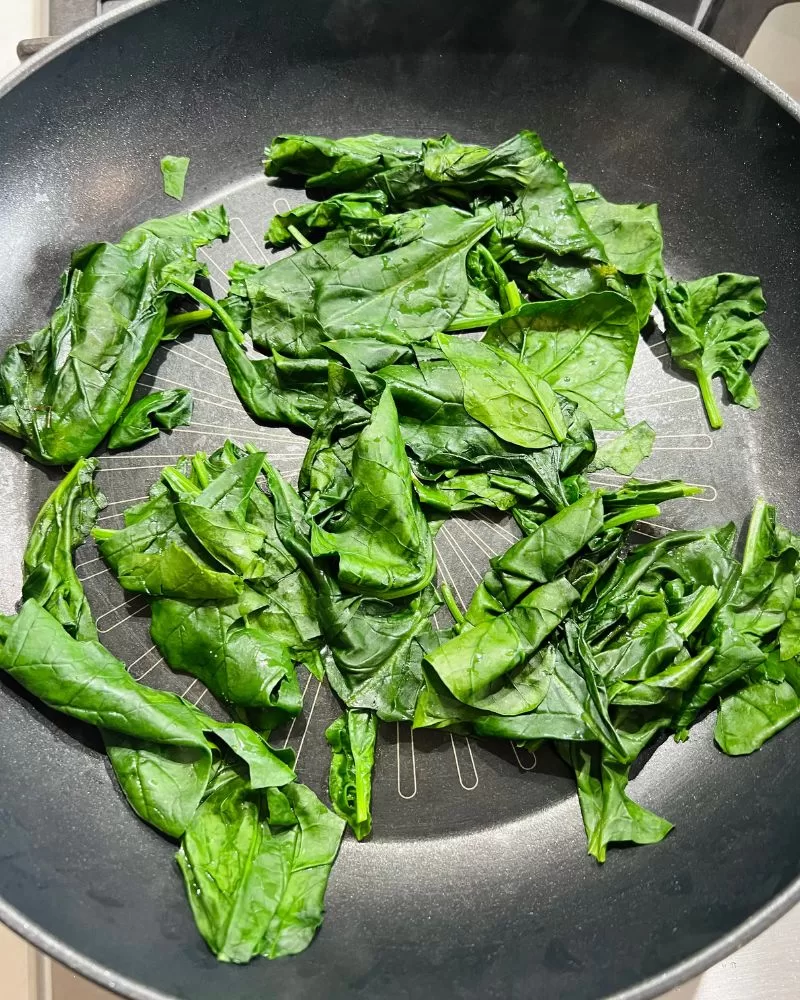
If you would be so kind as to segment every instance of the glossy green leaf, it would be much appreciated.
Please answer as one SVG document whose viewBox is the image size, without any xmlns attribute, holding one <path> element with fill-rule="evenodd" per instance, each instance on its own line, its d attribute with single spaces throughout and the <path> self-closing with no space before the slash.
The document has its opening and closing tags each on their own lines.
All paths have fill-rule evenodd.
<svg viewBox="0 0 800 1000">
<path fill-rule="evenodd" d="M 24 343 L 9 347 L 0 365 L 0 429 L 24 441 L 26 454 L 48 464 L 66 464 L 91 454 L 123 412 L 138 379 L 164 336 L 168 307 L 176 293 L 173 278 L 191 281 L 202 268 L 196 257 L 197 249 L 229 233 L 226 211 L 221 207 L 147 222 L 129 231 L 118 244 L 96 243 L 75 252 L 70 269 L 62 277 L 62 298 L 48 325 Z"/>
<path fill-rule="evenodd" d="M 714 428 L 720 428 L 722 421 L 713 392 L 712 380 L 715 375 L 721 375 L 734 401 L 753 410 L 759 406 L 759 399 L 745 365 L 754 363 L 769 341 L 768 329 L 758 317 L 767 309 L 759 280 L 754 277 L 724 273 L 682 283 L 668 280 L 659 287 L 659 301 L 667 326 L 667 342 L 673 359 L 678 366 L 693 373 L 698 382 L 710 424 Z"/>
<path fill-rule="evenodd" d="M 626 387 L 638 341 L 639 325 L 635 309 L 629 300 L 614 292 L 599 292 L 578 298 L 526 304 L 491 327 L 487 333 L 484 343 L 518 354 L 522 362 L 556 391 L 577 403 L 596 429 L 622 429 L 624 425 L 624 402 Z"/>
<path fill-rule="evenodd" d="M 795 659 L 784 659 L 780 665 L 783 676 L 780 680 L 761 679 L 755 680 L 745 679 L 737 689 L 722 698 L 715 729 L 715 741 L 724 752 L 731 755 L 745 755 L 759 749 L 770 738 L 800 717 L 800 666 Z"/>
<path fill-rule="evenodd" d="M 360 434 L 353 452 L 352 467 L 353 486 L 344 503 L 341 516 L 324 527 L 315 523 L 312 528 L 311 546 L 315 556 L 335 556 L 338 560 L 338 578 L 343 587 L 361 594 L 389 599 L 419 592 L 430 582 L 435 572 L 435 554 L 429 529 L 413 490 L 410 469 L 399 427 L 396 409 L 390 393 L 386 392 L 372 414 L 369 425 Z"/>
<path fill-rule="evenodd" d="M 94 478 L 98 468 L 97 460 L 80 459 L 44 503 L 35 519 L 23 558 L 22 600 L 35 599 L 42 608 L 50 613 L 75 638 L 83 640 L 97 639 L 97 631 L 91 610 L 73 564 L 73 552 L 85 540 L 95 523 L 99 512 L 105 505 L 105 497 L 95 489 Z"/>
<path fill-rule="evenodd" d="M 562 442 L 568 433 L 559 404 L 549 384 L 539 377 L 532 367 L 501 351 L 493 349 L 489 344 L 467 339 L 440 336 L 437 344 L 458 373 L 463 385 L 464 406 L 469 415 L 484 424 L 504 440 L 528 448 L 538 449 Z"/>
<path fill-rule="evenodd" d="M 172 389 L 149 394 L 129 405 L 112 428 L 108 441 L 108 447 L 113 450 L 128 448 L 158 436 L 160 429 L 172 429 L 190 424 L 193 410 L 193 400 L 189 389 Z"/>
<path fill-rule="evenodd" d="M 373 712 L 350 709 L 327 728 L 325 736 L 332 750 L 329 780 L 329 795 L 335 811 L 347 822 L 358 840 L 362 840 L 370 834 L 372 826 L 371 805 L 372 777 L 377 729 L 377 718 Z"/>
<path fill-rule="evenodd" d="M 563 749 L 565 757 L 575 770 L 580 806 L 588 841 L 588 852 L 601 863 L 605 861 L 607 844 L 631 842 L 639 844 L 651 844 L 663 841 L 674 825 L 634 802 L 627 794 L 629 767 L 596 755 L 576 744 L 566 744 Z"/>
</svg>

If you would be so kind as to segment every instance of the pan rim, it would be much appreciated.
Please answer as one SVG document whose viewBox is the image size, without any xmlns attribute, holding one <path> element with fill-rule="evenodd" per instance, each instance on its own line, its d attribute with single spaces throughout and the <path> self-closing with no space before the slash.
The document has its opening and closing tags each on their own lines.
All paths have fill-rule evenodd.
<svg viewBox="0 0 800 1000">
<path fill-rule="evenodd" d="M 640 982 L 598 1000 L 651 1000 L 701 974 L 755 938 L 800 902 L 800 875 L 790 885 L 734 929 L 680 962 Z M 106 990 L 134 1000 L 181 1000 L 176 994 L 169 994 L 118 974 L 108 967 L 86 956 L 57 938 L 0 897 L 0 922 L 43 953 Z M 800 123 L 800 104 L 776 84 L 729 49 L 690 25 L 639 0 L 601 0 L 607 3 L 643 17 L 698 47 L 741 76 L 771 98 L 784 111 Z M 106 27 L 165 3 L 170 0 L 130 0 L 124 5 L 73 30 L 31 57 L 0 83 L 0 99 L 42 67 L 82 42 L 102 32 Z"/>
</svg>

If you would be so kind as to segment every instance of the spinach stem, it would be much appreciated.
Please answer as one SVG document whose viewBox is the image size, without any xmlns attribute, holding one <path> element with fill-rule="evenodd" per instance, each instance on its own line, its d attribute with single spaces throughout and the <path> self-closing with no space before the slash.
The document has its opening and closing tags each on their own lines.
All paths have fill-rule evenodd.
<svg viewBox="0 0 800 1000">
<path fill-rule="evenodd" d="M 761 529 L 767 510 L 767 505 L 765 500 L 759 496 L 755 503 L 749 523 L 742 560 L 742 576 L 747 576 L 755 567 L 758 558 L 759 538 Z"/>
<path fill-rule="evenodd" d="M 714 395 L 710 378 L 701 370 L 697 370 L 696 374 L 702 398 L 710 426 L 714 429 L 719 429 L 724 425 Z"/>
<path fill-rule="evenodd" d="M 307 248 L 312 246 L 312 244 L 293 224 L 288 224 L 287 229 L 301 248 Z"/>
<path fill-rule="evenodd" d="M 654 504 L 642 504 L 624 509 L 615 514 L 604 521 L 603 530 L 606 531 L 642 519 L 655 517 L 659 516 L 661 512 L 659 507 Z"/>
<path fill-rule="evenodd" d="M 212 317 L 213 313 L 212 309 L 201 309 L 197 310 L 179 313 L 168 317 L 165 324 L 165 332 L 171 332 L 175 330 L 182 330 L 205 322 Z"/>
<path fill-rule="evenodd" d="M 478 329 L 489 326 L 501 318 L 501 313 L 487 313 L 482 315 L 459 320 L 454 320 L 447 328 L 447 332 L 456 332 L 468 330 Z"/>
<path fill-rule="evenodd" d="M 178 277 L 171 278 L 171 284 L 179 288 L 205 306 L 211 311 L 228 331 L 236 338 L 238 343 L 243 343 L 244 337 L 234 321 L 221 304 L 200 289 Z"/>
<path fill-rule="evenodd" d="M 503 296 L 505 300 L 504 304 L 506 312 L 514 311 L 518 309 L 522 306 L 523 302 L 521 294 L 515 281 L 509 281 L 505 286 L 503 290 Z"/>
<path fill-rule="evenodd" d="M 686 611 L 682 613 L 677 621 L 677 631 L 685 640 L 697 629 L 716 604 L 720 595 L 719 589 L 709 585 L 701 588 L 698 596 Z"/>
<path fill-rule="evenodd" d="M 440 592 L 445 603 L 457 626 L 462 626 L 466 618 L 458 605 L 451 589 L 446 582 L 442 582 L 440 586 Z"/>
</svg>

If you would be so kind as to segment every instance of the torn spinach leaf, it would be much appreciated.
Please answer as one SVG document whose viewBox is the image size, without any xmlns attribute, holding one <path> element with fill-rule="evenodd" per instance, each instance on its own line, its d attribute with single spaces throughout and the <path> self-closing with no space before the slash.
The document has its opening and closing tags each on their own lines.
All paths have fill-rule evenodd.
<svg viewBox="0 0 800 1000">
<path fill-rule="evenodd" d="M 800 717 L 800 666 L 796 659 L 784 659 L 776 663 L 777 656 L 773 652 L 768 655 L 774 669 L 771 676 L 766 672 L 760 677 L 747 677 L 736 689 L 722 698 L 716 722 L 714 737 L 719 747 L 728 755 L 745 755 L 760 749 L 766 741 Z"/>
<path fill-rule="evenodd" d="M 149 394 L 129 405 L 112 428 L 108 441 L 108 447 L 113 450 L 128 448 L 158 436 L 160 429 L 172 429 L 190 424 L 193 410 L 193 399 L 189 389 L 172 389 Z"/>
<path fill-rule="evenodd" d="M 168 307 L 172 299 L 183 290 L 172 281 L 190 282 L 202 268 L 195 255 L 198 248 L 228 234 L 229 229 L 224 207 L 153 220 L 130 230 L 117 244 L 99 243 L 77 250 L 62 280 L 62 298 L 48 325 L 24 343 L 11 346 L 0 363 L 0 429 L 24 442 L 26 454 L 46 464 L 65 464 L 90 455 L 124 411 L 136 383 L 164 335 Z"/>
<path fill-rule="evenodd" d="M 751 409 L 759 408 L 759 399 L 745 365 L 754 363 L 769 341 L 769 332 L 759 317 L 766 308 L 759 278 L 723 273 L 687 282 L 675 282 L 668 279 L 659 286 L 658 298 L 667 326 L 666 339 L 673 359 L 678 366 L 693 373 L 699 385 L 710 426 L 715 429 L 722 427 L 722 419 L 713 393 L 712 380 L 715 375 L 721 375 L 734 402 Z"/>
<path fill-rule="evenodd" d="M 349 709 L 326 729 L 326 739 L 332 749 L 332 754 L 329 779 L 329 795 L 335 811 L 347 822 L 358 840 L 362 840 L 370 834 L 372 826 L 371 805 L 372 777 L 377 729 L 377 717 L 370 711 Z"/>
<path fill-rule="evenodd" d="M 163 178 L 164 193 L 177 201 L 182 201 L 184 194 L 185 182 L 190 162 L 188 157 L 168 155 L 161 159 L 160 165 Z"/>
<path fill-rule="evenodd" d="M 76 548 L 85 541 L 96 521 L 99 511 L 105 507 L 105 497 L 93 485 L 99 462 L 94 459 L 79 459 L 70 471 L 42 506 L 34 522 L 23 558 L 22 600 L 34 599 L 60 623 L 70 635 L 79 640 L 90 640 L 98 638 L 95 621 L 73 563 L 73 554 Z"/>
<path fill-rule="evenodd" d="M 663 841 L 674 825 L 634 802 L 627 794 L 629 767 L 601 756 L 574 743 L 560 745 L 562 754 L 575 770 L 580 806 L 588 842 L 588 852 L 602 863 L 606 858 L 606 848 L 609 843 L 631 842 L 639 844 L 651 844 Z"/>
<path fill-rule="evenodd" d="M 399 427 L 396 408 L 389 392 L 385 392 L 371 416 L 370 422 L 358 437 L 352 456 L 352 488 L 345 500 L 339 515 L 329 516 L 325 524 L 313 523 L 311 541 L 313 555 L 335 557 L 338 562 L 337 578 L 345 589 L 365 595 L 390 599 L 415 593 L 425 588 L 435 573 L 435 554 L 431 534 L 414 492 L 409 465 Z"/>
<path fill-rule="evenodd" d="M 259 610 L 270 602 L 249 588 L 230 601 L 189 602 L 163 598 L 153 602 L 151 632 L 153 640 L 171 668 L 199 678 L 215 696 L 228 703 L 245 707 L 278 709 L 292 716 L 297 715 L 302 707 L 300 692 L 289 649 L 283 637 L 257 625 Z"/>
<path fill-rule="evenodd" d="M 465 302 L 470 287 L 466 269 L 467 254 L 475 243 L 493 227 L 489 216 L 476 217 L 445 205 L 408 212 L 409 219 L 389 248 L 361 257 L 353 252 L 346 232 L 335 231 L 316 244 L 243 277 L 250 304 L 251 333 L 255 344 L 274 353 L 291 358 L 324 357 L 323 343 L 333 339 L 377 338 L 401 344 L 424 340 L 448 327 Z"/>
<path fill-rule="evenodd" d="M 641 462 L 650 456 L 656 437 L 655 432 L 646 421 L 641 421 L 609 440 L 600 444 L 594 457 L 586 469 L 587 473 L 609 469 L 621 475 L 628 476 L 632 475 Z"/>
</svg>

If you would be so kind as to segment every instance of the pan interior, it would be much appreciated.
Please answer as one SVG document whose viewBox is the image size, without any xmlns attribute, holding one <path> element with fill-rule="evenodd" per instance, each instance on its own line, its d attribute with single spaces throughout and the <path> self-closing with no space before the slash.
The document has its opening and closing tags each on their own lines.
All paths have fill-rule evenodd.
<svg viewBox="0 0 800 1000">
<path fill-rule="evenodd" d="M 453 134 L 468 141 L 497 142 L 522 127 L 536 127 L 578 180 L 591 180 L 613 201 L 660 201 L 670 270 L 683 278 L 726 268 L 763 275 L 774 342 L 756 371 L 763 409 L 755 414 L 726 406 L 724 431 L 709 433 L 696 386 L 669 369 L 662 333 L 641 341 L 629 387 L 628 416 L 649 421 L 658 434 L 654 455 L 639 471 L 646 478 L 681 477 L 704 488 L 699 497 L 669 505 L 658 525 L 641 525 L 645 535 L 745 518 L 756 494 L 775 500 L 786 523 L 798 529 L 794 332 L 800 304 L 796 271 L 800 253 L 800 132 L 796 121 L 757 89 L 700 51 L 631 14 L 602 3 L 498 4 L 405 5 L 402 16 L 378 2 L 234 3 L 170 0 L 109 29 L 43 67 L 0 102 L 0 224 L 4 347 L 43 323 L 71 248 L 175 207 L 160 197 L 157 161 L 166 152 L 191 154 L 189 208 L 224 200 L 232 220 L 232 239 L 207 253 L 214 292 L 225 290 L 225 271 L 235 259 L 266 260 L 260 236 L 272 211 L 303 201 L 303 192 L 271 184 L 256 172 L 260 147 L 276 132 Z M 34 922 L 99 964 L 84 970 L 109 981 L 105 968 L 163 994 L 202 1000 L 214 997 L 415 996 L 431 990 L 458 996 L 596 997 L 653 975 L 727 933 L 795 878 L 800 810 L 794 790 L 799 735 L 788 730 L 751 759 L 730 761 L 714 751 L 709 718 L 683 747 L 663 741 L 631 784 L 632 796 L 677 824 L 663 845 L 614 852 L 602 870 L 587 856 L 573 782 L 552 754 L 529 755 L 503 744 L 383 726 L 376 765 L 374 839 L 363 846 L 346 841 L 330 885 L 326 925 L 311 950 L 295 959 L 235 969 L 215 964 L 194 931 L 168 843 L 133 817 L 119 796 L 93 733 L 52 718 L 11 686 L 0 688 L 0 824 L 5 834 L 0 894 Z M 142 381 L 152 389 L 188 385 L 196 399 L 193 424 L 129 453 L 101 456 L 100 485 L 110 501 L 101 523 L 110 528 L 177 455 L 216 448 L 227 437 L 261 446 L 287 478 L 296 478 L 306 440 L 252 423 L 237 400 L 210 338 L 196 335 L 161 348 Z M 200 683 L 169 671 L 151 646 L 145 603 L 125 597 L 88 544 L 76 558 L 105 643 L 129 665 L 133 675 L 215 709 Z M 0 454 L 0 510 L 9 530 L 2 594 L 7 611 L 19 595 L 19 559 L 32 517 L 60 474 L 31 467 L 12 446 Z M 466 602 L 492 557 L 518 535 L 509 519 L 471 515 L 453 519 L 438 538 L 440 574 Z M 303 715 L 281 737 L 298 751 L 300 778 L 322 792 L 329 758 L 322 733 L 337 711 L 328 689 L 309 679 Z M 596 475 L 596 485 L 611 485 L 619 477 Z"/>
</svg>

